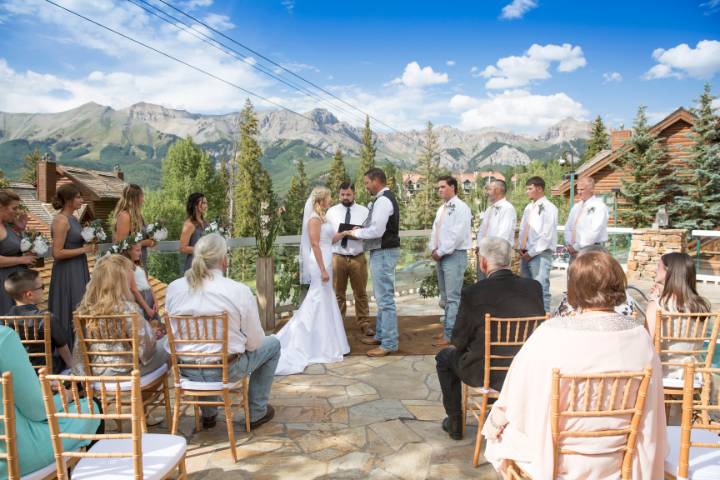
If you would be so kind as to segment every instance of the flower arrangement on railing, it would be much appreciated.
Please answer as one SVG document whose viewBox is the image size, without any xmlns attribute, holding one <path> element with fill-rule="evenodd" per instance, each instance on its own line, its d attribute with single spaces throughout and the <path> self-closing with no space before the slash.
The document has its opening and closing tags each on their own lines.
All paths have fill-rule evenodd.
<svg viewBox="0 0 720 480">
<path fill-rule="evenodd" d="M 40 232 L 25 230 L 23 233 L 20 244 L 20 248 L 23 254 L 29 252 L 38 256 L 39 257 L 43 257 L 48 252 L 50 241 Z"/>
<path fill-rule="evenodd" d="M 272 255 L 273 249 L 273 245 L 278 234 L 280 225 L 278 213 L 274 210 L 272 205 L 268 202 L 261 202 L 260 209 L 256 218 L 255 232 L 256 246 L 259 257 L 268 257 Z"/>
<path fill-rule="evenodd" d="M 218 218 L 208 223 L 201 234 L 206 235 L 213 233 L 218 233 L 227 239 L 230 235 L 230 230 L 227 226 L 222 225 Z"/>
<path fill-rule="evenodd" d="M 151 239 L 157 242 L 167 239 L 168 235 L 168 231 L 163 221 L 158 219 L 154 222 L 146 225 L 142 233 L 143 239 Z"/>
<path fill-rule="evenodd" d="M 103 228 L 102 221 L 100 220 L 94 220 L 85 224 L 80 234 L 87 243 L 99 243 L 103 242 L 107 239 L 107 235 Z"/>
</svg>

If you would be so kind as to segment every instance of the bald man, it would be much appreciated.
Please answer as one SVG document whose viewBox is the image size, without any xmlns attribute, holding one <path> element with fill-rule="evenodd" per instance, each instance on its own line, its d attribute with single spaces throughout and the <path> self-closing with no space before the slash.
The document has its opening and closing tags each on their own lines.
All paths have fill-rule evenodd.
<svg viewBox="0 0 720 480">
<path fill-rule="evenodd" d="M 607 228 L 608 224 L 608 207 L 602 199 L 594 195 L 595 183 L 591 177 L 584 177 L 579 180 L 577 187 L 577 193 L 580 200 L 571 209 L 565 228 L 564 234 L 565 244 L 572 261 L 581 249 L 591 245 L 601 245 L 608 240 Z"/>
</svg>

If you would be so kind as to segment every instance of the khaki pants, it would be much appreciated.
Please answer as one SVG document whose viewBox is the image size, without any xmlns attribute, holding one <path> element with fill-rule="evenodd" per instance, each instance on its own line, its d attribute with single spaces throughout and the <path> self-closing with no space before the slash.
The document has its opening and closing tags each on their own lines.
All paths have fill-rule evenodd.
<svg viewBox="0 0 720 480">
<path fill-rule="evenodd" d="M 336 254 L 333 255 L 333 277 L 334 287 L 339 308 L 344 319 L 345 317 L 347 308 L 346 303 L 346 291 L 349 278 L 355 302 L 356 323 L 362 330 L 370 325 L 368 299 L 366 289 L 368 278 L 367 260 L 365 253 L 353 257 Z"/>
</svg>

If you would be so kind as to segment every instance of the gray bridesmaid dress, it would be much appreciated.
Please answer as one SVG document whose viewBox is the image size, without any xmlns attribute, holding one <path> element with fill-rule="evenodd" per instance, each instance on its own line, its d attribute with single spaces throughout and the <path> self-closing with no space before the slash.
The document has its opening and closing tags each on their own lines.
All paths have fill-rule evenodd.
<svg viewBox="0 0 720 480">
<path fill-rule="evenodd" d="M 202 228 L 195 223 L 195 229 L 192 234 L 188 245 L 193 247 L 202 236 L 204 230 L 208 224 L 207 222 L 203 222 Z M 186 256 L 184 270 L 185 271 L 189 270 L 191 266 L 193 258 L 193 254 L 187 254 Z"/>
<path fill-rule="evenodd" d="M 69 345 L 74 345 L 74 330 L 72 322 L 72 316 L 73 312 L 83 297 L 90 278 L 86 254 L 82 254 L 68 259 L 60 260 L 55 259 L 53 263 L 48 301 L 48 308 L 55 315 L 58 324 L 65 330 L 64 334 L 73 340 Z M 67 217 L 70 225 L 64 245 L 64 249 L 75 249 L 83 247 L 85 242 L 81 234 L 82 227 L 77 219 L 72 215 Z"/>
<path fill-rule="evenodd" d="M 6 315 L 8 311 L 14 304 L 14 300 L 9 297 L 2 286 L 9 275 L 14 272 L 23 269 L 28 269 L 27 265 L 18 265 L 14 266 L 0 268 L 0 315 Z M 0 255 L 8 257 L 18 256 L 22 256 L 20 245 L 21 237 L 9 226 L 5 224 L 7 234 L 6 238 L 0 241 Z"/>
</svg>

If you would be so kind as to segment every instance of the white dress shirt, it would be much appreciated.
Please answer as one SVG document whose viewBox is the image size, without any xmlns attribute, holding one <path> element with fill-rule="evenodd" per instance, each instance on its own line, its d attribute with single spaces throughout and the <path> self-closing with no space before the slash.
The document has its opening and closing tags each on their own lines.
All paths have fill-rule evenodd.
<svg viewBox="0 0 720 480">
<path fill-rule="evenodd" d="M 165 304 L 167 312 L 171 315 L 201 315 L 218 314 L 224 312 L 228 312 L 228 339 L 229 353 L 242 353 L 255 350 L 260 346 L 266 336 L 260 323 L 256 300 L 249 287 L 241 283 L 224 277 L 220 270 L 212 270 L 212 277 L 205 280 L 201 288 L 196 290 L 191 290 L 186 278 L 182 277 L 172 282 L 167 289 Z M 213 352 L 220 350 L 221 346 L 217 344 L 179 344 L 175 346 L 179 352 L 185 349 Z"/>
<path fill-rule="evenodd" d="M 441 206 L 436 213 L 429 244 L 429 249 L 431 252 L 436 250 L 438 255 L 443 256 L 451 254 L 456 250 L 467 250 L 471 248 L 472 244 L 472 234 L 471 230 L 472 214 L 469 207 L 461 200 L 456 196 L 454 196 Z"/>
<path fill-rule="evenodd" d="M 344 255 L 350 255 L 355 256 L 363 253 L 363 246 L 362 242 L 351 237 L 348 237 L 347 248 L 342 248 L 342 240 L 337 241 L 333 246 L 333 253 Z M 341 203 L 329 208 L 326 214 L 326 220 L 331 224 L 334 231 L 337 232 L 341 223 L 345 223 L 347 208 Z M 362 225 L 368 216 L 369 210 L 364 206 L 354 203 L 350 207 L 350 223 L 354 225 Z"/>
<path fill-rule="evenodd" d="M 604 201 L 596 196 L 592 196 L 588 200 L 576 202 L 570 211 L 564 232 L 565 244 L 573 247 L 577 251 L 592 244 L 606 242 L 608 239 L 607 227 L 608 223 L 608 208 Z"/>
<path fill-rule="evenodd" d="M 482 222 L 477 234 L 477 243 L 479 244 L 483 237 L 498 237 L 507 240 L 512 247 L 515 243 L 514 240 L 516 224 L 516 212 L 514 206 L 506 199 L 502 198 L 487 208 L 482 215 Z"/>
<path fill-rule="evenodd" d="M 372 205 L 372 217 L 370 225 L 364 228 L 355 230 L 352 235 L 359 239 L 371 239 L 380 238 L 384 235 L 389 217 L 394 213 L 393 203 L 386 197 L 382 194 L 389 189 L 386 187 L 375 195 L 375 199 Z"/>
<path fill-rule="evenodd" d="M 544 251 L 549 249 L 555 251 L 557 244 L 557 225 L 558 209 L 545 196 L 528 204 L 523 213 L 518 238 L 518 248 L 522 249 L 522 241 L 525 235 L 527 235 L 527 241 L 525 248 L 531 257 L 536 256 Z M 526 228 L 529 229 L 526 234 Z"/>
</svg>

